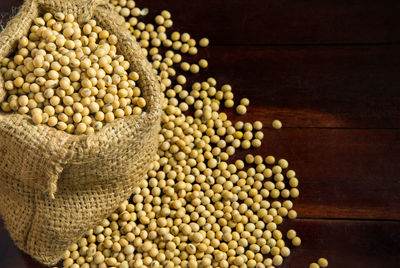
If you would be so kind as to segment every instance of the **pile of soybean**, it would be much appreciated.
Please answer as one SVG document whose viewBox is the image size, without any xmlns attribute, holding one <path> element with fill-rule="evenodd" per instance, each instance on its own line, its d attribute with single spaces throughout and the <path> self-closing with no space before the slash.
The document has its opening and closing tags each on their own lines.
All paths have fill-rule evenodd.
<svg viewBox="0 0 400 268">
<path fill-rule="evenodd" d="M 219 85 L 213 77 L 189 84 L 185 74 L 196 73 L 208 66 L 206 58 L 196 62 L 183 61 L 183 57 L 198 54 L 197 42 L 188 34 L 169 30 L 173 25 L 170 12 L 164 10 L 154 18 L 155 24 L 140 22 L 141 16 L 147 14 L 149 10 L 137 8 L 134 1 L 119 0 L 111 2 L 115 5 L 115 10 L 125 17 L 127 24 L 151 62 L 160 79 L 164 96 L 162 126 L 159 136 L 160 145 L 158 154 L 147 175 L 130 200 L 120 205 L 117 211 L 92 230 L 65 252 L 62 266 L 76 268 L 103 267 L 187 267 L 191 268 L 202 267 L 243 267 L 271 268 L 281 266 L 289 255 L 293 246 L 300 246 L 301 240 L 294 229 L 284 233 L 278 228 L 285 218 L 294 219 L 298 216 L 291 200 L 299 196 L 298 181 L 295 171 L 290 169 L 288 161 L 269 156 L 247 154 L 243 160 L 232 160 L 235 151 L 260 147 L 264 135 L 262 131 L 263 126 L 260 121 L 252 122 L 230 121 L 222 109 L 233 108 L 241 115 L 246 113 L 249 100 L 244 98 L 235 103 L 232 87 L 227 84 Z M 322 258 L 309 267 L 327 267 L 327 260 Z M 200 47 L 206 47 L 210 42 L 204 38 L 199 41 Z M 281 121 L 275 120 L 272 125 L 277 129 L 282 127 Z"/>
<path fill-rule="evenodd" d="M 46 13 L 41 17 L 35 18 L 27 36 L 20 38 L 15 55 L 4 58 L 1 62 L 1 71 L 5 82 L 4 87 L 7 93 L 5 101 L 1 103 L 1 110 L 5 112 L 16 112 L 23 115 L 30 115 L 34 124 L 44 124 L 69 133 L 80 134 L 91 134 L 102 128 L 104 124 L 132 114 L 139 115 L 146 105 L 145 99 L 141 97 L 141 90 L 136 84 L 140 76 L 135 71 L 129 71 L 130 65 L 122 55 L 117 54 L 116 45 L 118 41 L 116 36 L 98 26 L 95 20 L 91 20 L 84 25 L 79 25 L 72 14 L 55 13 L 57 14 Z"/>
</svg>

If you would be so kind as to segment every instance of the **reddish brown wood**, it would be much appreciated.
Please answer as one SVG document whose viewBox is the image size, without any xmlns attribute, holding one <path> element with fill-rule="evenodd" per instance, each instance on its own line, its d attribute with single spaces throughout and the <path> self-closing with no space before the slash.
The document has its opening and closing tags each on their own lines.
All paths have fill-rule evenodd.
<svg viewBox="0 0 400 268">
<path fill-rule="evenodd" d="M 150 8 L 149 20 L 162 10 L 166 9 L 172 12 L 176 29 L 189 32 L 197 38 L 208 36 L 213 44 L 301 44 L 354 43 L 400 42 L 400 29 L 398 25 L 398 15 L 400 11 L 400 3 L 395 0 L 376 1 L 372 0 L 360 1 L 355 0 L 303 1 L 250 0 L 245 2 L 237 0 L 226 1 L 222 0 L 187 1 L 183 0 L 153 1 L 138 0 L 137 6 Z M 23 0 L 9 0 L 0 2 L 0 11 L 4 14 L 9 14 L 12 8 L 21 4 Z"/>
<path fill-rule="evenodd" d="M 263 156 L 272 155 L 278 158 L 284 158 L 288 160 L 291 168 L 295 170 L 300 183 L 300 196 L 294 203 L 300 217 L 329 218 L 340 218 L 387 219 L 400 220 L 400 176 L 397 171 L 398 164 L 400 160 L 400 132 L 389 130 L 342 130 L 320 129 L 284 129 L 278 130 L 264 130 L 265 135 L 262 148 L 258 149 L 252 152 Z M 236 153 L 235 158 L 243 158 L 248 151 Z"/>
<path fill-rule="evenodd" d="M 398 15 L 400 11 L 400 3 L 395 0 L 386 0 L 382 1 L 368 0 L 363 1 L 353 0 L 304 1 L 274 0 L 248 0 L 244 2 L 239 0 L 214 0 L 192 1 L 178 0 L 156 1 L 138 0 L 137 7 L 148 7 L 150 11 L 149 20 L 162 10 L 166 9 L 171 11 L 177 29 L 181 31 L 187 31 L 197 38 L 208 36 L 213 44 L 312 44 L 396 42 L 400 41 L 400 30 L 398 26 Z"/>
<path fill-rule="evenodd" d="M 326 257 L 329 261 L 329 267 L 353 268 L 354 267 L 376 267 L 395 268 L 400 261 L 400 256 L 398 252 L 400 248 L 398 241 L 400 240 L 400 222 L 362 221 L 347 221 L 337 220 L 333 221 L 319 220 L 297 220 L 293 221 L 285 220 L 279 229 L 285 232 L 289 229 L 294 228 L 302 240 L 302 246 L 295 248 L 291 246 L 290 241 L 286 241 L 291 250 L 291 255 L 286 259 L 282 267 L 295 268 L 304 268 L 321 257 Z M 0 222 L 0 267 L 15 268 L 42 268 L 47 267 L 37 263 L 28 256 L 20 252 L 13 244 Z"/>
<path fill-rule="evenodd" d="M 280 118 L 285 126 L 279 131 L 264 129 L 265 136 L 263 148 L 255 151 L 263 155 L 272 154 L 289 160 L 291 168 L 295 169 L 300 180 L 301 197 L 294 203 L 301 219 L 285 222 L 283 229 L 296 228 L 303 240 L 302 246 L 293 250 L 284 267 L 307 267 L 309 263 L 322 256 L 327 257 L 331 267 L 397 267 L 399 263 L 400 217 L 400 180 L 397 169 L 400 158 L 400 117 L 399 100 L 400 47 L 395 45 L 353 46 L 327 46 L 327 44 L 382 43 L 399 42 L 400 30 L 398 19 L 400 4 L 396 0 L 376 1 L 372 0 L 286 1 L 259 0 L 239 1 L 208 0 L 198 1 L 150 1 L 138 0 L 138 7 L 150 7 L 150 17 L 165 8 L 172 11 L 174 19 L 174 30 L 187 31 L 197 38 L 208 36 L 213 44 L 220 45 L 201 50 L 200 55 L 208 58 L 211 66 L 204 74 L 192 77 L 190 81 L 211 76 L 216 77 L 220 83 L 232 83 L 237 99 L 243 96 L 249 97 L 252 103 L 249 109 L 249 114 L 243 117 L 233 116 L 234 120 L 261 120 L 268 126 L 273 119 Z M 1 222 L 0 224 L 0 267 L 14 268 L 43 267 L 15 247 Z M 22 0 L 0 1 L 0 11 L 9 15 L 12 7 L 21 4 Z M 248 46 L 236 47 L 231 44 L 287 44 L 284 46 Z M 313 46 L 302 46 L 298 44 L 313 44 Z M 240 152 L 234 157 L 243 157 Z M 347 221 L 337 219 L 353 219 Z"/>
<path fill-rule="evenodd" d="M 400 95 L 397 91 L 400 87 L 400 46 L 357 46 L 355 47 L 215 47 L 200 51 L 200 56 L 209 59 L 209 68 L 203 74 L 190 80 L 193 81 L 210 76 L 216 77 L 220 84 L 227 83 L 232 84 L 237 102 L 243 97 L 248 97 L 251 101 L 249 116 L 252 120 L 261 120 L 266 124 L 270 125 L 272 121 L 277 118 L 281 119 L 287 127 L 321 127 L 344 128 L 400 128 Z"/>
<path fill-rule="evenodd" d="M 280 130 L 264 130 L 265 136 L 263 148 L 255 151 L 263 155 L 272 154 L 289 160 L 291 168 L 295 169 L 300 180 L 301 197 L 295 201 L 295 207 L 301 217 L 336 218 L 395 219 L 400 221 L 400 197 L 396 194 L 400 191 L 399 176 L 397 172 L 397 164 L 400 160 L 400 132 L 392 130 L 341 130 L 319 129 L 286 129 Z M 297 220 L 292 223 L 304 235 L 302 247 L 293 250 L 293 255 L 288 261 L 288 267 L 305 267 L 299 264 L 307 263 L 320 256 L 326 256 L 341 266 L 332 265 L 331 267 L 349 267 L 345 263 L 356 265 L 356 261 L 377 263 L 382 256 L 387 256 L 383 259 L 387 265 L 382 267 L 396 267 L 388 265 L 394 262 L 396 255 L 388 254 L 397 245 L 391 239 L 399 236 L 398 223 L 392 223 L 380 222 L 369 225 L 362 221 L 356 224 L 350 222 L 337 227 L 337 221 L 317 221 L 318 225 L 302 224 L 306 221 Z M 7 256 L 18 253 L 3 231 L 0 236 L 4 242 L 0 249 L 7 249 L 3 256 Z M 363 252 L 376 247 L 377 252 L 370 256 Z M 8 266 L 11 267 L 41 267 L 33 262 L 29 262 L 29 266 Z M 390 243 L 380 243 L 381 239 L 388 238 Z M 375 235 L 367 239 L 368 232 L 375 232 Z M 14 261 L 0 256 L 0 261 Z M 342 248 L 343 239 L 347 241 Z M 242 152 L 237 157 L 243 156 Z M 362 259 L 353 258 L 358 256 Z"/>
<path fill-rule="evenodd" d="M 332 221 L 308 220 L 297 220 L 293 221 L 284 222 L 282 227 L 285 231 L 291 228 L 296 230 L 302 240 L 302 245 L 296 248 L 290 247 L 291 254 L 282 267 L 293 268 L 302 268 L 307 267 L 311 262 L 315 262 L 321 257 L 327 258 L 329 262 L 329 267 L 352 268 L 356 267 L 393 268 L 397 267 L 400 262 L 400 256 L 398 252 L 400 249 L 399 238 L 400 240 L 400 222 L 359 221 Z"/>
</svg>

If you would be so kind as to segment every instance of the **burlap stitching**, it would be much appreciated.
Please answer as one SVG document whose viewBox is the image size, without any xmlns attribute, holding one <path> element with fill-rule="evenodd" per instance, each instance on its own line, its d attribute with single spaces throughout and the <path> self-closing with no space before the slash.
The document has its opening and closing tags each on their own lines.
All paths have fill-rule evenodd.
<svg viewBox="0 0 400 268">
<path fill-rule="evenodd" d="M 10 191 L 0 195 L 0 212 L 13 239 L 18 247 L 45 264 L 56 264 L 67 247 L 78 240 L 88 229 L 92 228 L 116 209 L 120 203 L 131 195 L 134 188 L 143 179 L 158 148 L 158 134 L 160 129 L 161 99 L 160 85 L 150 64 L 146 59 L 131 33 L 122 26 L 122 19 L 114 13 L 108 2 L 91 9 L 93 17 L 102 28 L 118 36 L 117 50 L 130 62 L 131 68 L 140 74 L 139 86 L 147 103 L 146 113 L 141 116 L 129 116 L 107 124 L 99 131 L 92 135 L 71 135 L 43 125 L 34 126 L 29 117 L 16 114 L 5 114 L 0 112 L 0 138 L 7 154 L 2 160 L 15 165 L 0 169 L 0 183 L 5 184 Z M 15 41 L 31 26 L 21 24 L 32 19 L 41 11 L 51 11 L 35 4 L 37 0 L 26 0 L 25 4 L 21 7 L 20 11 L 10 22 L 0 36 L 0 55 L 10 55 Z M 36 179 L 29 179 L 21 175 L 20 167 L 26 168 L 25 174 L 35 174 Z M 66 9 L 72 5 L 71 10 L 77 10 L 74 2 L 68 2 Z M 48 194 L 56 190 L 54 186 L 58 187 L 53 200 Z M 43 170 L 48 176 L 45 181 L 40 176 Z M 3 90 L 2 78 L 0 75 L 0 97 Z M 27 159 L 24 155 L 26 150 L 30 151 L 31 158 Z M 13 30 L 16 25 L 21 28 L 19 34 Z M 13 40 L 6 34 L 14 32 Z M 98 4 L 106 1 L 89 1 Z"/>
<path fill-rule="evenodd" d="M 23 177 L 27 179 L 28 180 L 33 180 L 38 179 L 33 177 L 34 174 L 30 174 L 26 171 L 28 171 L 28 169 L 26 166 L 27 162 L 25 161 L 28 155 L 27 154 L 23 154 L 22 157 L 22 167 L 20 170 L 20 177 Z M 45 129 L 41 134 L 41 135 L 38 139 L 39 142 L 43 141 L 46 136 L 47 132 L 48 134 L 49 129 Z M 42 178 L 45 179 L 45 177 Z"/>
</svg>

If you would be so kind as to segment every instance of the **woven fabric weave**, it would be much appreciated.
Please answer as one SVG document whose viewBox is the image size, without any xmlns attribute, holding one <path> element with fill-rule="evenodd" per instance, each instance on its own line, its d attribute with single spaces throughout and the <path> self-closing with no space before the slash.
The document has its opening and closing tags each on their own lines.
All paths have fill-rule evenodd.
<svg viewBox="0 0 400 268">
<path fill-rule="evenodd" d="M 0 113 L 0 212 L 13 240 L 18 247 L 44 264 L 51 265 L 57 263 L 68 246 L 76 241 L 88 230 L 98 224 L 115 210 L 121 202 L 129 198 L 135 188 L 144 177 L 157 151 L 161 109 L 161 95 L 159 82 L 150 65 L 131 33 L 124 27 L 122 18 L 114 12 L 106 0 L 26 0 L 15 17 L 10 20 L 0 36 L 0 60 L 12 54 L 20 37 L 27 35 L 33 19 L 46 12 L 58 12 L 73 13 L 80 24 L 94 18 L 99 26 L 118 37 L 117 50 L 130 64 L 130 69 L 140 75 L 139 85 L 147 104 L 145 113 L 141 115 L 132 115 L 107 124 L 99 131 L 90 135 L 72 135 L 44 125 L 34 125 L 30 117 L 25 115 Z M 3 78 L 0 73 L 0 102 L 4 99 L 5 94 Z"/>
</svg>

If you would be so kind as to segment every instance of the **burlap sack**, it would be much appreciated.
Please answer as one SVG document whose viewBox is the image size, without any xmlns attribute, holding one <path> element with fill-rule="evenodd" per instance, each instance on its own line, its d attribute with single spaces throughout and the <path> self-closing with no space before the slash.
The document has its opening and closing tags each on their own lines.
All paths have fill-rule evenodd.
<svg viewBox="0 0 400 268">
<path fill-rule="evenodd" d="M 73 13 L 81 24 L 94 17 L 100 26 L 118 37 L 117 51 L 131 63 L 131 69 L 139 73 L 140 77 L 139 85 L 147 102 L 146 113 L 139 116 L 129 116 L 105 125 L 100 131 L 92 135 L 71 135 L 44 125 L 33 125 L 30 117 L 16 114 L 0 114 L 0 211 L 13 240 L 17 246 L 41 262 L 50 265 L 58 262 L 62 254 L 70 244 L 76 242 L 84 233 L 112 213 L 122 201 L 128 199 L 145 174 L 157 149 L 158 132 L 160 127 L 161 97 L 159 83 L 150 66 L 130 32 L 121 26 L 123 21 L 106 2 L 93 0 L 26 0 L 15 17 L 9 22 L 0 36 L 0 60 L 14 51 L 18 39 L 27 34 L 33 18 L 45 12 L 55 12 Z M 3 79 L 0 74 L 0 103 L 4 98 Z"/>
</svg>

